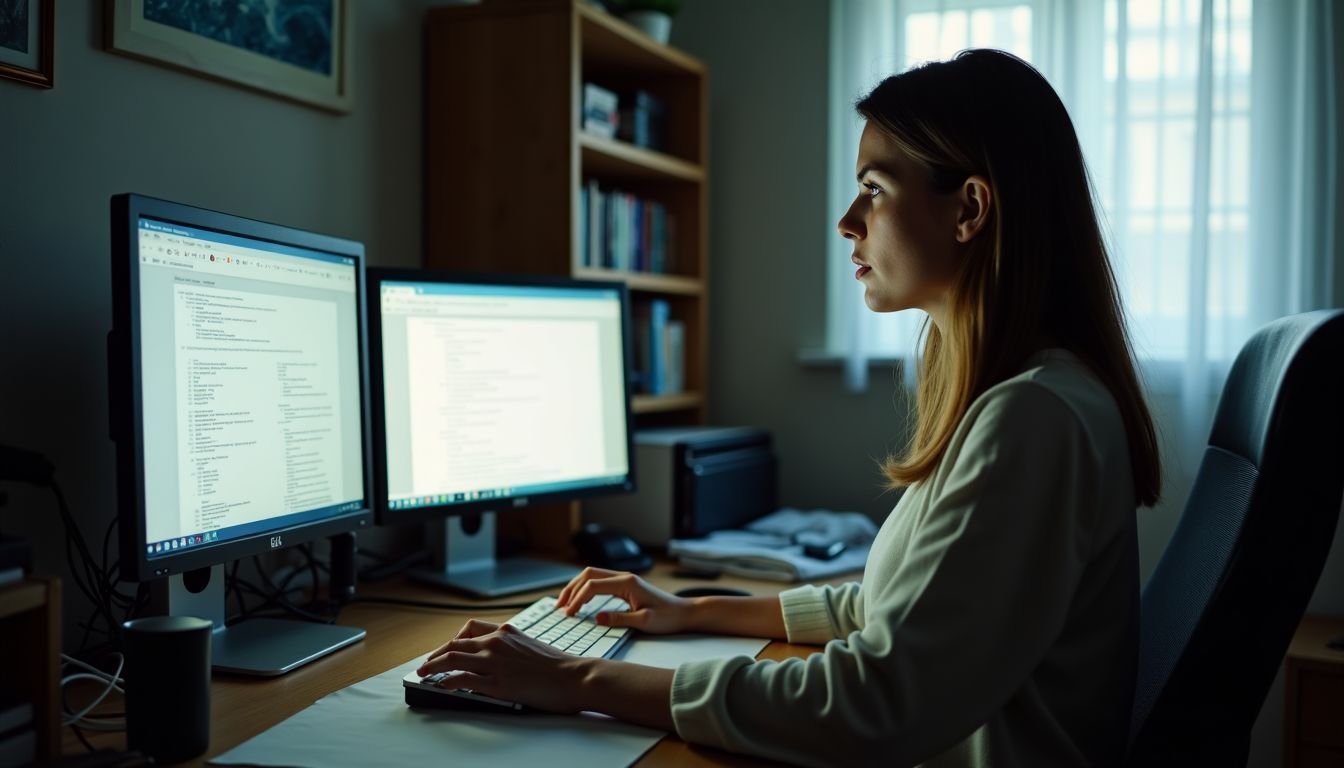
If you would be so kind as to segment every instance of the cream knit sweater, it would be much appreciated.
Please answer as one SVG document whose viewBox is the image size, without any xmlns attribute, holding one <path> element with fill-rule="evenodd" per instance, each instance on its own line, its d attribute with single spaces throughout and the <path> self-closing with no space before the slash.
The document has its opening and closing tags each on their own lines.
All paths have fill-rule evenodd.
<svg viewBox="0 0 1344 768">
<path fill-rule="evenodd" d="M 792 588 L 779 598 L 790 642 L 826 645 L 809 656 L 780 662 L 739 658 L 682 664 L 675 674 L 670 702 L 677 731 L 685 740 L 805 765 L 878 764 L 889 766 L 1095 766 L 1118 762 L 1125 746 L 1136 671 L 1138 590 L 1135 497 L 1126 437 L 1114 399 L 1088 369 L 1066 350 L 1048 350 L 1033 357 L 1026 371 L 988 390 L 970 407 L 935 474 L 908 489 L 878 532 L 860 585 Z"/>
</svg>

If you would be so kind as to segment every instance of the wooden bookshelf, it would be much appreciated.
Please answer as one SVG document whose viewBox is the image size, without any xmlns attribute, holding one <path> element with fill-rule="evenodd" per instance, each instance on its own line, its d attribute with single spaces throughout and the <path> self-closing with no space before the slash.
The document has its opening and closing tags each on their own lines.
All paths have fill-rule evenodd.
<svg viewBox="0 0 1344 768">
<path fill-rule="evenodd" d="M 551 275 L 622 282 L 631 289 L 633 315 L 638 318 L 653 300 L 664 299 L 685 327 L 684 392 L 658 396 L 639 394 L 632 405 L 636 427 L 704 423 L 708 399 L 708 231 L 707 70 L 699 60 L 653 40 L 619 19 L 580 0 L 483 0 L 480 4 L 436 7 L 427 11 L 425 93 L 425 266 L 442 269 Z M 581 240 L 581 191 L 590 181 L 661 204 L 676 223 L 665 270 L 657 274 L 588 265 Z M 658 151 L 581 130 L 583 86 L 588 81 L 620 93 L 642 88 L 665 106 L 665 145 Z M 561 536 L 578 524 L 575 506 L 548 533 L 527 535 L 533 548 L 563 550 Z"/>
<path fill-rule="evenodd" d="M 52 578 L 29 578 L 21 582 L 0 586 L 0 634 L 6 638 L 6 651 L 0 659 L 0 692 L 32 703 L 37 763 L 42 765 L 60 756 L 60 715 L 59 688 L 61 636 L 61 593 L 59 580 Z"/>
</svg>

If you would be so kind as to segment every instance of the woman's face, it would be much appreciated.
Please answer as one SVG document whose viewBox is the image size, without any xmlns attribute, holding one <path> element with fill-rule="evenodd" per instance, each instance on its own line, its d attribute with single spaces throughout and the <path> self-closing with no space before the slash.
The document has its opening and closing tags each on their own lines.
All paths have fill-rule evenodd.
<svg viewBox="0 0 1344 768">
<path fill-rule="evenodd" d="M 924 168 L 904 153 L 885 132 L 870 121 L 863 131 L 857 159 L 858 195 L 838 224 L 839 234 L 853 242 L 852 259 L 856 266 L 855 277 L 865 285 L 865 304 L 876 313 L 918 308 L 928 312 L 937 324 L 942 314 L 964 244 L 958 241 L 958 223 L 962 213 L 961 194 L 935 192 Z"/>
</svg>

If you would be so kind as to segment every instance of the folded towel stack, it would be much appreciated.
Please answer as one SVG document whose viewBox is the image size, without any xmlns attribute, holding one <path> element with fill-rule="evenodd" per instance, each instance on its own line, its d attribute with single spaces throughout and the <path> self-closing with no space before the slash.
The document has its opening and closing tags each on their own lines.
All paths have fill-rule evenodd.
<svg viewBox="0 0 1344 768">
<path fill-rule="evenodd" d="M 784 508 L 747 524 L 745 530 L 728 530 L 712 532 L 704 538 L 673 540 L 668 543 L 668 553 L 677 557 L 682 565 L 702 570 L 724 572 L 740 576 L 788 582 L 813 580 L 862 569 L 877 528 L 873 521 L 861 513 Z M 827 561 L 804 555 L 804 546 L 842 541 L 848 546 L 841 554 Z"/>
</svg>

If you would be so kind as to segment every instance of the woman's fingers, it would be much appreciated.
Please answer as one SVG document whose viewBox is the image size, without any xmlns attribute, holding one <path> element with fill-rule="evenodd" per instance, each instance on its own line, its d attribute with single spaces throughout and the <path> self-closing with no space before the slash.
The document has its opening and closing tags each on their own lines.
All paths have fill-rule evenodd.
<svg viewBox="0 0 1344 768">
<path fill-rule="evenodd" d="M 572 599 L 565 609 L 567 615 L 572 615 L 591 599 L 600 595 L 614 595 L 630 601 L 634 576 L 627 573 L 620 573 L 609 577 L 592 579 L 585 582 L 575 593 Z"/>
<path fill-rule="evenodd" d="M 578 589 L 589 580 L 595 578 L 603 578 L 615 575 L 620 572 L 591 567 L 586 567 L 565 586 L 558 596 L 557 601 L 558 607 L 565 607 Z"/>
<path fill-rule="evenodd" d="M 497 624 L 477 619 L 470 619 L 458 633 L 454 640 L 479 637 L 495 631 L 499 629 L 499 625 Z"/>
<path fill-rule="evenodd" d="M 646 629 L 651 615 L 648 609 L 609 612 L 605 611 L 598 613 L 595 618 L 596 624 L 614 627 L 628 627 L 638 629 Z"/>
<path fill-rule="evenodd" d="M 437 687 L 451 689 L 463 689 L 490 696 L 494 687 L 494 677 L 463 671 L 451 673 L 437 683 Z"/>
<path fill-rule="evenodd" d="M 460 650 L 451 650 L 430 659 L 417 670 L 417 674 L 424 676 L 438 672 L 463 671 L 477 673 L 483 673 L 489 670 L 490 661 L 482 655 L 473 652 Z"/>
<path fill-rule="evenodd" d="M 428 657 L 431 660 L 436 658 L 451 650 L 475 649 L 476 645 L 464 644 L 463 642 L 487 635 L 497 630 L 499 626 L 490 622 L 473 619 L 467 622 L 453 639 L 443 644 L 430 653 Z"/>
</svg>

